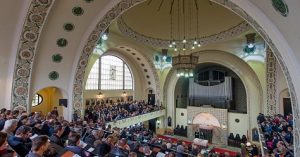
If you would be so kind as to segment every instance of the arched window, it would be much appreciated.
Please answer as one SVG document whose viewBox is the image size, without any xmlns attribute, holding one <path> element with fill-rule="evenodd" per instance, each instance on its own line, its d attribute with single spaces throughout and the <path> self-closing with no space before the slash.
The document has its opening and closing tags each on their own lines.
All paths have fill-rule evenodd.
<svg viewBox="0 0 300 157">
<path fill-rule="evenodd" d="M 103 56 L 98 59 L 93 66 L 89 74 L 86 84 L 86 90 L 118 90 L 133 89 L 133 83 L 132 74 L 130 70 L 125 62 L 119 58 L 115 56 L 107 55 L 108 56 Z"/>
<path fill-rule="evenodd" d="M 35 94 L 34 98 L 33 96 L 32 105 L 33 107 L 37 106 L 41 104 L 43 100 L 43 97 L 39 94 Z"/>
</svg>

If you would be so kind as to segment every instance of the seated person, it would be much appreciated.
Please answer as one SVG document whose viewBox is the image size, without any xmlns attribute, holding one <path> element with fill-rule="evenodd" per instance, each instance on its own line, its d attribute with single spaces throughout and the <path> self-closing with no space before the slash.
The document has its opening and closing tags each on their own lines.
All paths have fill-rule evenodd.
<svg viewBox="0 0 300 157">
<path fill-rule="evenodd" d="M 80 148 L 80 135 L 76 134 L 72 134 L 68 139 L 68 145 L 65 149 L 70 151 L 74 153 L 75 154 L 80 155 L 82 157 L 89 157 L 90 155 L 89 153 L 85 151 L 81 146 Z"/>
<path fill-rule="evenodd" d="M 14 152 L 13 151 L 8 149 L 7 146 L 7 134 L 2 132 L 0 132 L 0 156 L 3 157 L 12 157 L 14 156 Z"/>
<path fill-rule="evenodd" d="M 34 138 L 32 142 L 32 146 L 31 150 L 27 156 L 28 157 L 42 157 L 47 150 L 50 144 L 50 142 L 47 136 L 43 135 L 39 136 L 38 136 Z"/>
<path fill-rule="evenodd" d="M 29 138 L 31 135 L 31 128 L 27 126 L 23 125 L 24 126 L 20 126 L 16 131 L 15 135 L 8 138 L 8 143 L 12 148 L 12 149 L 16 151 L 16 152 L 19 156 L 24 157 L 29 153 L 31 146 L 31 142 Z"/>
<path fill-rule="evenodd" d="M 87 136 L 84 140 L 84 142 L 92 146 L 94 146 L 94 143 L 97 139 L 98 141 L 98 130 L 93 130 L 92 133 Z"/>
<path fill-rule="evenodd" d="M 64 130 L 62 126 L 61 125 L 57 125 L 55 126 L 54 127 L 54 128 L 52 136 L 50 137 L 50 141 L 62 147 L 64 147 L 64 143 L 62 142 L 61 135 L 63 134 Z"/>
</svg>

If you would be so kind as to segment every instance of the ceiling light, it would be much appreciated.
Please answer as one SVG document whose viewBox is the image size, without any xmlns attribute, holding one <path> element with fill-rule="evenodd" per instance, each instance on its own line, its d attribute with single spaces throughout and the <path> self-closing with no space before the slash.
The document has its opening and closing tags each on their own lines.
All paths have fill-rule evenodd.
<svg viewBox="0 0 300 157">
<path fill-rule="evenodd" d="M 196 40 L 192 43 L 195 45 L 199 44 L 198 43 Z"/>
<path fill-rule="evenodd" d="M 176 45 L 176 42 L 174 41 L 173 40 L 172 45 Z"/>
<path fill-rule="evenodd" d="M 175 47 L 174 51 L 178 51 L 177 47 L 176 49 Z"/>
<path fill-rule="evenodd" d="M 172 48 L 173 46 L 174 45 L 170 44 L 169 47 Z"/>
<path fill-rule="evenodd" d="M 161 58 L 165 61 L 167 58 L 167 56 L 164 56 Z"/>
<path fill-rule="evenodd" d="M 102 38 L 102 40 L 106 41 L 108 39 L 108 35 L 105 33 L 104 33 L 101 38 Z"/>
<path fill-rule="evenodd" d="M 183 39 L 182 43 L 186 43 L 187 42 L 186 39 Z"/>
<path fill-rule="evenodd" d="M 195 49 L 195 46 L 192 46 L 192 49 Z"/>
<path fill-rule="evenodd" d="M 249 43 L 248 46 L 248 48 L 253 48 L 254 46 L 254 44 L 253 43 Z"/>
<path fill-rule="evenodd" d="M 201 44 L 200 43 L 196 46 L 201 47 Z"/>
</svg>

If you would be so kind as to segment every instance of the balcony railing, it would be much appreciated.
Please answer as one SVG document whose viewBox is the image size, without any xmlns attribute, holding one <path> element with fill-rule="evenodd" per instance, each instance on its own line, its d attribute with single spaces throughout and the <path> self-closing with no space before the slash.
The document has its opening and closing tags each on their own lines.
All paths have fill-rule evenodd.
<svg viewBox="0 0 300 157">
<path fill-rule="evenodd" d="M 123 128 L 132 125 L 146 121 L 156 118 L 164 116 L 166 111 L 165 110 L 166 109 L 160 110 L 136 116 L 123 119 L 114 121 L 112 122 L 106 123 L 109 124 L 113 127 Z"/>
</svg>

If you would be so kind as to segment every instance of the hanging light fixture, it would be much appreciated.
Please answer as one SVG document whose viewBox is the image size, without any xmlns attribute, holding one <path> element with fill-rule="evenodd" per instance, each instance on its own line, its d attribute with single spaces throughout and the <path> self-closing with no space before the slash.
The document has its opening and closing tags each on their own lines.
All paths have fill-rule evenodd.
<svg viewBox="0 0 300 157">
<path fill-rule="evenodd" d="M 184 55 L 180 55 L 179 53 L 179 55 L 172 58 L 172 65 L 177 71 L 177 77 L 183 76 L 187 78 L 188 77 L 193 77 L 193 71 L 196 66 L 198 62 L 198 56 L 194 56 L 193 54 Z"/>
<path fill-rule="evenodd" d="M 101 39 L 105 41 L 109 39 L 108 38 L 109 29 L 107 28 L 103 34 L 102 33 Z"/>
<path fill-rule="evenodd" d="M 247 44 L 246 45 L 243 50 L 244 50 L 245 53 L 250 54 L 254 53 L 256 49 L 255 43 L 255 39 L 256 33 L 250 33 L 245 35 Z"/>
<path fill-rule="evenodd" d="M 183 77 L 187 78 L 192 77 L 194 76 L 193 72 L 198 62 L 198 56 L 194 56 L 193 54 L 187 54 L 191 49 L 195 49 L 197 46 L 200 47 L 200 42 L 197 41 L 198 31 L 198 8 L 196 0 L 195 1 L 196 8 L 197 12 L 193 11 L 196 12 L 197 16 L 193 16 L 197 18 L 196 33 L 192 33 L 192 11 L 191 7 L 193 6 L 190 0 L 187 6 L 189 8 L 185 8 L 185 1 L 182 1 L 182 7 L 181 9 L 179 2 L 181 1 L 177 0 L 177 14 L 178 12 L 177 19 L 177 29 L 178 29 L 177 33 L 177 38 L 178 39 L 174 40 L 175 35 L 172 33 L 174 33 L 173 28 L 174 30 L 173 23 L 173 9 L 174 1 L 172 1 L 170 13 L 171 19 L 171 31 L 170 35 L 172 40 L 173 40 L 172 45 L 174 42 L 174 51 L 180 51 L 178 56 L 176 56 L 172 57 L 172 66 L 176 69 L 177 73 L 176 76 L 179 77 Z M 175 47 L 175 41 L 183 41 L 178 43 Z M 181 26 L 180 20 L 184 22 Z M 178 14 L 182 10 L 182 15 Z M 180 39 L 180 36 L 184 37 Z M 188 40 L 190 39 L 195 39 L 193 40 Z M 182 31 L 179 30 L 182 29 Z M 185 29 L 187 28 L 188 30 Z"/>
</svg>

